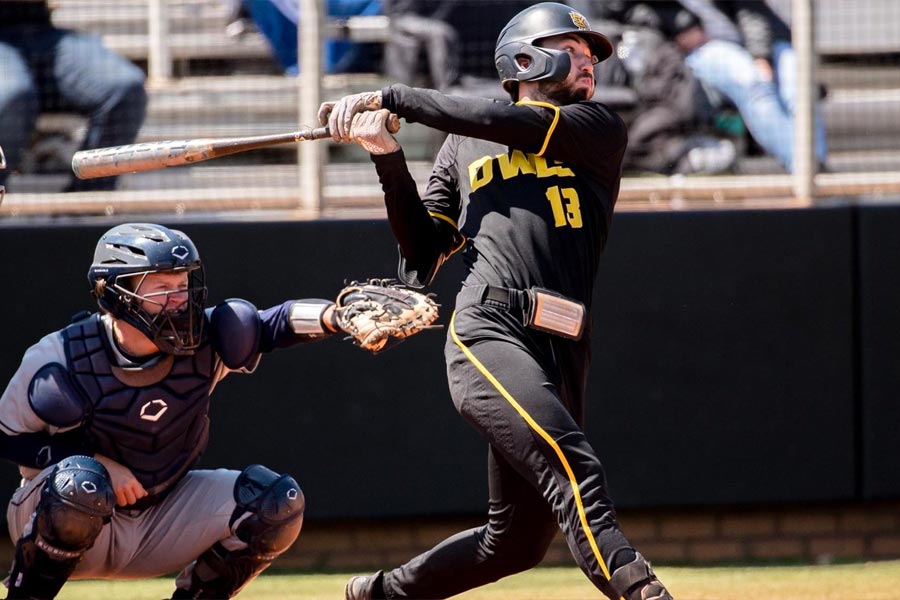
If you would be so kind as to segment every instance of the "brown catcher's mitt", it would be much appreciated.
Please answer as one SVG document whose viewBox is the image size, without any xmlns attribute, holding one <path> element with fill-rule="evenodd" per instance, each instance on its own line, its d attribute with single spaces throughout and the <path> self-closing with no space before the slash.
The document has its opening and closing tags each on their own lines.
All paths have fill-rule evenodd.
<svg viewBox="0 0 900 600">
<path fill-rule="evenodd" d="M 401 340 L 429 327 L 438 318 L 438 306 L 430 296 L 405 287 L 392 280 L 384 279 L 372 279 L 366 282 L 352 282 L 340 291 L 336 301 L 335 315 L 338 326 L 352 338 L 357 345 L 374 353 L 384 350 L 391 338 Z"/>
</svg>

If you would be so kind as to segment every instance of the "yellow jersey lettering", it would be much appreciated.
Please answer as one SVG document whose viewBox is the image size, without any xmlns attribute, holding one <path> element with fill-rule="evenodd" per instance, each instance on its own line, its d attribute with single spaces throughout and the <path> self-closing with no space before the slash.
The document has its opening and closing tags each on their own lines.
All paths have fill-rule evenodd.
<svg viewBox="0 0 900 600">
<path fill-rule="evenodd" d="M 493 170 L 492 165 L 493 157 L 485 156 L 476 160 L 469 164 L 468 168 L 471 188 L 473 192 L 487 184 L 493 179 Z"/>
<path fill-rule="evenodd" d="M 576 175 L 568 168 L 563 166 L 563 164 L 559 161 L 553 161 L 556 166 L 552 167 L 558 177 L 573 177 Z"/>
<path fill-rule="evenodd" d="M 468 165 L 468 171 L 471 188 L 473 192 L 486 185 L 492 181 L 494 173 L 494 161 L 496 160 L 502 180 L 508 180 L 523 175 L 534 175 L 539 178 L 556 177 L 575 177 L 574 172 L 556 160 L 551 166 L 544 157 L 530 153 L 526 154 L 520 150 L 513 150 L 507 154 L 499 154 L 493 157 L 485 156 L 477 159 Z"/>
<path fill-rule="evenodd" d="M 574 173 L 569 169 L 563 166 L 558 161 L 554 161 L 554 166 L 548 165 L 547 160 L 543 157 L 535 155 L 529 155 L 529 158 L 533 160 L 535 165 L 537 178 L 542 178 L 554 176 L 563 177 L 573 177 Z"/>
<path fill-rule="evenodd" d="M 498 163 L 502 177 L 505 180 L 512 178 L 521 174 L 535 174 L 535 166 L 533 162 L 533 155 L 529 154 L 527 157 L 521 150 L 513 150 L 509 155 L 505 154 L 497 155 Z"/>
</svg>

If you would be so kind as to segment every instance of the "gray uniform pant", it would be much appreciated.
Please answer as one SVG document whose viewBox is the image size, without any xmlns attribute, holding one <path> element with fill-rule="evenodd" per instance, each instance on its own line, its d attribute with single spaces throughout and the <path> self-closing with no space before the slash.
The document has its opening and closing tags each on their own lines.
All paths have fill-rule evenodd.
<svg viewBox="0 0 900 600">
<path fill-rule="evenodd" d="M 187 583 L 195 559 L 219 540 L 230 550 L 244 546 L 228 525 L 236 505 L 233 497 L 234 483 L 240 472 L 232 470 L 191 470 L 159 504 L 139 512 L 117 507 L 110 523 L 103 527 L 97 539 L 77 567 L 71 579 L 120 579 L 153 577 L 182 570 L 177 581 Z M 11 537 L 14 543 L 30 529 L 43 484 L 53 467 L 49 467 L 15 491 L 7 509 L 7 519 Z"/>
</svg>

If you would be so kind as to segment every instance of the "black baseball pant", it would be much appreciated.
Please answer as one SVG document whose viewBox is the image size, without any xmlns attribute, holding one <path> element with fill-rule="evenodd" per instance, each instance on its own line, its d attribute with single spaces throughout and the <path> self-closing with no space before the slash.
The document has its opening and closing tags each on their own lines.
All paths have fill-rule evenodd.
<svg viewBox="0 0 900 600">
<path fill-rule="evenodd" d="M 461 294 L 451 325 L 445 350 L 451 395 L 459 413 L 489 441 L 489 517 L 486 525 L 458 533 L 384 576 L 384 587 L 387 598 L 445 598 L 531 568 L 540 563 L 558 528 L 562 530 L 576 562 L 598 589 L 611 598 L 617 598 L 608 583 L 612 570 L 635 559 L 635 554 L 619 528 L 601 464 L 582 431 L 585 382 L 590 350 L 587 336 L 576 343 L 525 328 L 518 314 L 478 303 L 469 306 Z"/>
</svg>

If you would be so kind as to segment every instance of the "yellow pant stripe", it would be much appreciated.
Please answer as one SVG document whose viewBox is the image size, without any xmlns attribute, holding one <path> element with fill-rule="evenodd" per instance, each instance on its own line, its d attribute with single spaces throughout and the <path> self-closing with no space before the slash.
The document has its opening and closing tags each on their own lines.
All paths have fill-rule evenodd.
<svg viewBox="0 0 900 600">
<path fill-rule="evenodd" d="M 610 576 L 607 566 L 600 552 L 588 523 L 580 493 L 578 483 L 568 461 L 559 446 L 555 441 L 508 392 L 503 386 L 459 339 L 455 330 L 455 310 L 451 317 L 450 326 L 450 333 L 454 341 L 464 354 L 524 419 L 532 429 L 538 433 L 553 449 L 560 460 L 567 474 L 572 490 L 582 527 L 596 558 L 605 577 L 609 580 Z"/>
</svg>

